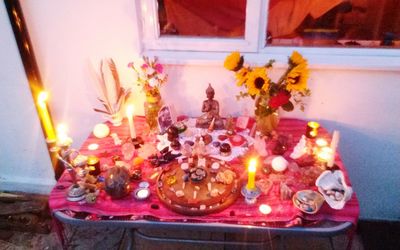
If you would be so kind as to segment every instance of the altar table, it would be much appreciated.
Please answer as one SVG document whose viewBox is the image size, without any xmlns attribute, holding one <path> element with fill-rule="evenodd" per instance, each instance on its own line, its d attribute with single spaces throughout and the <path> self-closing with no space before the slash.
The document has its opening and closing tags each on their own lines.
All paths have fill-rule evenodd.
<svg viewBox="0 0 400 250">
<path fill-rule="evenodd" d="M 279 185 L 274 184 L 267 195 L 261 195 L 255 205 L 247 205 L 241 195 L 229 208 L 220 212 L 202 216 L 187 216 L 176 213 L 170 210 L 159 201 L 155 188 L 155 182 L 150 182 L 151 195 L 147 200 L 137 201 L 131 195 L 119 200 L 112 200 L 103 190 L 98 197 L 96 203 L 92 204 L 66 201 L 66 192 L 72 181 L 68 173 L 64 172 L 51 193 L 49 200 L 50 208 L 56 221 L 77 225 L 115 226 L 133 229 L 133 233 L 140 233 L 140 229 L 147 228 L 164 228 L 185 230 L 258 233 L 265 232 L 281 235 L 296 234 L 301 234 L 330 237 L 342 233 L 347 232 L 350 237 L 349 244 L 359 216 L 359 205 L 355 192 L 342 210 L 333 209 L 325 202 L 317 214 L 307 214 L 300 211 L 293 205 L 292 200 L 280 200 Z M 83 144 L 80 150 L 81 154 L 99 156 L 101 164 L 112 164 L 112 156 L 121 155 L 121 146 L 116 146 L 110 136 L 99 140 L 92 133 Z M 281 119 L 277 130 L 278 134 L 291 135 L 293 143 L 284 155 L 287 159 L 294 146 L 305 132 L 306 128 L 306 122 L 298 119 Z M 126 123 L 116 128 L 108 123 L 112 133 L 117 133 L 119 137 L 123 139 L 129 137 L 129 129 Z M 335 163 L 344 173 L 347 185 L 352 185 L 338 152 L 335 157 Z M 135 117 L 135 128 L 140 136 L 145 127 L 145 117 Z M 146 162 L 142 168 L 142 180 L 147 180 L 154 171 L 152 166 Z M 272 212 L 266 216 L 258 210 L 260 204 L 267 204 L 272 207 Z M 88 146 L 94 143 L 100 145 L 97 150 L 89 150 Z M 329 136 L 328 132 L 321 127 L 319 133 L 323 137 Z M 154 137 L 144 137 L 146 143 L 155 143 Z M 305 187 L 300 185 L 296 188 L 318 190 L 315 186 Z M 234 244 L 242 244 L 251 245 L 255 242 L 234 242 Z M 132 182 L 134 190 L 140 182 Z M 263 178 L 263 173 L 257 173 L 257 178 Z M 231 243 L 215 241 L 214 243 L 227 244 Z M 291 176 L 291 178 L 301 178 L 298 176 Z M 57 223 L 61 229 L 62 223 Z M 181 238 L 176 240 L 184 242 Z"/>
</svg>

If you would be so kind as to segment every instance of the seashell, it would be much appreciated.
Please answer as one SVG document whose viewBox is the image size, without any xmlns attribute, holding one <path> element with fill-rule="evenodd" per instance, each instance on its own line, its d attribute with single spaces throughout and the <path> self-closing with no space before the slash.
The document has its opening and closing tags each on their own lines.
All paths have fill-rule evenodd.
<svg viewBox="0 0 400 250">
<path fill-rule="evenodd" d="M 184 192 L 181 190 L 179 190 L 175 192 L 176 196 L 179 197 L 183 197 L 184 196 Z"/>
<path fill-rule="evenodd" d="M 352 188 L 345 183 L 345 179 L 342 170 L 337 170 L 333 172 L 328 170 L 322 173 L 317 179 L 315 184 L 318 188 L 319 191 L 324 197 L 329 206 L 334 209 L 342 209 L 345 205 L 347 201 L 351 198 L 353 192 Z"/>
</svg>

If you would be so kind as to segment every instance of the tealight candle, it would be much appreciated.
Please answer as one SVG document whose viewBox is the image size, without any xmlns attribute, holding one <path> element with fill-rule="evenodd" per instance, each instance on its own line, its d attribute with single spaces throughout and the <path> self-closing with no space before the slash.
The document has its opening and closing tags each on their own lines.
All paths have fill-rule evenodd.
<svg viewBox="0 0 400 250">
<path fill-rule="evenodd" d="M 59 124 L 57 127 L 57 145 L 60 147 L 68 147 L 72 144 L 72 140 L 67 134 L 68 129 L 66 125 L 64 124 Z"/>
<path fill-rule="evenodd" d="M 87 148 L 89 149 L 87 150 L 93 151 L 98 149 L 99 147 L 99 145 L 95 143 L 91 143 L 93 144 L 89 144 Z"/>
<path fill-rule="evenodd" d="M 93 133 L 95 137 L 100 139 L 103 138 L 107 137 L 109 135 L 110 131 L 109 127 L 105 124 L 101 123 L 94 126 Z"/>
<path fill-rule="evenodd" d="M 318 134 L 318 129 L 320 126 L 319 122 L 311 121 L 307 123 L 306 136 L 307 138 L 314 139 Z"/>
<path fill-rule="evenodd" d="M 259 206 L 259 210 L 262 214 L 267 215 L 271 213 L 272 212 L 272 208 L 268 205 L 266 204 L 262 204 Z"/>
<path fill-rule="evenodd" d="M 329 161 L 332 157 L 332 149 L 329 147 L 323 147 L 318 153 L 317 157 L 320 162 L 324 162 L 324 163 Z"/>
<path fill-rule="evenodd" d="M 249 163 L 248 170 L 248 182 L 246 187 L 250 190 L 255 188 L 255 176 L 256 172 L 257 160 L 254 158 L 252 158 Z"/>
<path fill-rule="evenodd" d="M 89 174 L 96 176 L 100 174 L 101 172 L 100 165 L 100 161 L 98 157 L 92 155 L 87 157 L 87 165 L 89 170 Z"/>
<path fill-rule="evenodd" d="M 322 148 L 323 147 L 327 146 L 328 144 L 328 143 L 325 139 L 321 138 L 319 138 L 316 140 L 316 144 L 317 146 Z"/>
<path fill-rule="evenodd" d="M 277 156 L 272 160 L 271 165 L 274 170 L 278 172 L 282 172 L 282 171 L 286 170 L 287 166 L 288 166 L 288 162 L 285 158 L 281 156 Z"/>
<path fill-rule="evenodd" d="M 141 199 L 147 198 L 149 194 L 149 190 L 147 189 L 140 189 L 137 193 L 138 198 Z"/>
<path fill-rule="evenodd" d="M 39 111 L 39 115 L 40 115 L 47 139 L 51 141 L 56 139 L 56 137 L 52 123 L 46 104 L 46 102 L 48 98 L 48 93 L 45 91 L 41 91 L 38 96 L 37 99 L 37 104 Z"/>
<path fill-rule="evenodd" d="M 132 105 L 128 105 L 126 111 L 126 117 L 127 115 L 129 125 L 130 133 L 131 138 L 136 138 L 136 133 L 134 125 L 133 117 L 134 111 L 134 106 Z"/>
</svg>

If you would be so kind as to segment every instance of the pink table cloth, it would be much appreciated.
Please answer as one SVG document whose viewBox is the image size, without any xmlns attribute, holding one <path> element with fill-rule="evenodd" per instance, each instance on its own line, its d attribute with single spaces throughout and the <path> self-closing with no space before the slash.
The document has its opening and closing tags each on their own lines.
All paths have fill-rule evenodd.
<svg viewBox="0 0 400 250">
<path fill-rule="evenodd" d="M 290 225 L 294 219 L 299 218 L 309 221 L 318 221 L 327 220 L 340 222 L 347 221 L 356 224 L 359 216 L 359 205 L 355 192 L 342 210 L 331 209 L 325 201 L 318 213 L 312 215 L 301 212 L 293 205 L 292 200 L 280 200 L 279 184 L 274 183 L 267 195 L 263 194 L 259 197 L 255 205 L 249 205 L 245 203 L 244 198 L 240 195 L 233 205 L 220 212 L 203 216 L 187 216 L 176 213 L 170 210 L 159 201 L 156 191 L 154 181 L 150 187 L 151 195 L 146 201 L 137 201 L 131 195 L 119 200 L 113 200 L 102 190 L 95 204 L 72 202 L 66 200 L 66 190 L 72 183 L 69 175 L 65 171 L 51 192 L 49 202 L 51 211 L 84 212 L 94 215 L 98 218 L 102 216 L 128 216 L 132 220 L 151 218 L 161 221 L 217 222 L 250 225 L 265 225 L 273 223 L 277 225 Z M 86 155 L 97 155 L 100 159 L 101 164 L 111 164 L 111 157 L 115 155 L 122 155 L 120 146 L 115 146 L 113 140 L 110 136 L 103 139 L 95 138 L 92 133 L 81 147 L 80 152 Z M 296 119 L 281 119 L 277 130 L 279 134 L 292 135 L 293 142 L 285 156 L 291 153 L 293 147 L 305 132 L 307 122 Z M 118 127 L 114 127 L 108 123 L 112 133 L 117 133 L 121 139 L 129 137 L 129 129 L 126 123 Z M 135 117 L 135 128 L 139 135 L 144 128 L 145 122 L 144 117 Z M 146 163 L 142 168 L 144 181 L 153 173 L 153 167 Z M 344 166 L 338 154 L 336 154 L 336 163 L 345 175 L 346 183 L 351 184 Z M 271 206 L 272 212 L 266 216 L 259 211 L 259 204 L 267 204 Z M 93 143 L 99 144 L 99 148 L 95 151 L 89 151 L 87 146 Z M 304 185 L 295 185 L 295 189 L 307 189 L 318 190 L 315 186 L 304 187 Z M 320 136 L 329 136 L 326 130 L 320 129 Z M 257 180 L 266 176 L 258 170 Z M 301 178 L 296 174 L 288 174 L 288 178 Z M 137 187 L 139 182 L 132 182 L 133 190 Z M 150 138 L 143 138 L 147 140 L 155 140 Z"/>
</svg>

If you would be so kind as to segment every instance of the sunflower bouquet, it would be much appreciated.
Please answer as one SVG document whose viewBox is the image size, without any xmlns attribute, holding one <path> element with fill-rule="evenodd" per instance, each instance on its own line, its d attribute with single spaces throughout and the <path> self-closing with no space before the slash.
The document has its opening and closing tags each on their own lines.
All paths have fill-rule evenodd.
<svg viewBox="0 0 400 250">
<path fill-rule="evenodd" d="M 238 52 L 233 52 L 225 58 L 224 68 L 235 72 L 236 84 L 240 87 L 244 87 L 247 91 L 241 91 L 237 97 L 238 99 L 248 97 L 255 99 L 255 112 L 256 118 L 270 115 L 275 113 L 280 107 L 286 111 L 292 111 L 297 104 L 303 112 L 305 104 L 302 99 L 307 96 L 310 96 L 311 92 L 307 87 L 307 81 L 309 74 L 307 60 L 299 53 L 295 50 L 288 59 L 288 68 L 276 83 L 269 76 L 269 72 L 273 66 L 274 60 L 270 60 L 268 63 L 260 67 L 252 67 L 245 65 L 243 56 Z"/>
</svg>

